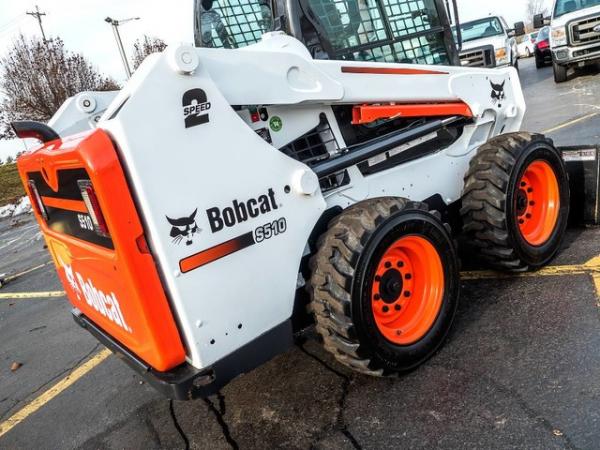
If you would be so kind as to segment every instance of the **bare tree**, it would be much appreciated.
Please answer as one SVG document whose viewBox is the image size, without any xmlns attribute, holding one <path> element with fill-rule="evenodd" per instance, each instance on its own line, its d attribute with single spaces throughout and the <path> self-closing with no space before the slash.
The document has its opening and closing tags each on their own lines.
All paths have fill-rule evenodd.
<svg viewBox="0 0 600 450">
<path fill-rule="evenodd" d="M 45 43 L 39 38 L 30 38 L 20 35 L 4 57 L 0 59 L 0 91 L 4 95 L 0 100 L 0 139 L 14 136 L 9 125 L 10 121 L 25 119 L 43 121 L 48 121 L 66 99 L 80 92 L 88 90 L 101 91 L 120 89 L 118 85 L 111 78 L 101 75 L 85 58 L 82 54 L 67 51 L 62 40 L 58 38 L 49 39 Z"/>
<path fill-rule="evenodd" d="M 548 9 L 546 5 L 546 0 L 528 0 L 527 4 L 527 8 L 528 20 L 532 20 L 535 15 L 539 14 L 543 14 L 544 16 L 548 15 Z"/>
<path fill-rule="evenodd" d="M 162 52 L 167 46 L 165 42 L 161 39 L 144 35 L 143 39 L 137 39 L 134 44 L 133 55 L 133 65 L 135 71 L 147 56 L 153 53 Z"/>
</svg>

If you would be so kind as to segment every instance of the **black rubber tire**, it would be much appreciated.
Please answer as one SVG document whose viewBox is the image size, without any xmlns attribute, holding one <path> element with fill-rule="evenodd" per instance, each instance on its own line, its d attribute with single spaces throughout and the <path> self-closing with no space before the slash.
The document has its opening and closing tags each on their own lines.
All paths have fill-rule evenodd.
<svg viewBox="0 0 600 450">
<path fill-rule="evenodd" d="M 553 65 L 554 79 L 556 83 L 562 83 L 567 81 L 568 77 L 568 67 L 566 66 L 560 65 L 554 62 L 553 61 Z"/>
<path fill-rule="evenodd" d="M 546 65 L 544 61 L 536 55 L 535 58 L 535 64 L 537 69 L 541 69 L 542 68 Z"/>
<path fill-rule="evenodd" d="M 452 325 L 458 304 L 460 286 L 457 255 L 448 225 L 441 223 L 439 212 L 428 212 L 427 205 L 397 198 L 380 198 L 365 201 L 350 207 L 330 223 L 328 231 L 319 238 L 317 251 L 310 263 L 312 276 L 307 286 L 311 297 L 309 308 L 315 319 L 316 330 L 322 339 L 324 346 L 339 362 L 356 371 L 375 376 L 388 376 L 413 370 L 431 357 L 444 342 Z M 377 328 L 371 305 L 371 281 L 381 256 L 390 245 L 402 236 L 411 234 L 423 236 L 433 244 L 441 258 L 444 274 L 444 292 L 441 309 L 432 327 L 422 339 L 412 345 L 404 346 L 397 345 L 386 339 Z"/>
<path fill-rule="evenodd" d="M 468 238 L 467 242 L 477 248 L 482 258 L 493 267 L 497 269 L 513 271 L 524 271 L 544 266 L 556 255 L 562 242 L 568 222 L 570 198 L 568 177 L 565 165 L 560 153 L 554 146 L 552 141 L 542 135 L 522 132 L 497 136 L 482 146 L 470 163 L 470 168 L 466 174 L 461 213 L 463 220 L 463 230 Z M 556 225 L 550 238 L 542 246 L 532 246 L 523 238 L 519 229 L 515 208 L 519 181 L 529 164 L 537 160 L 543 160 L 551 165 L 557 178 L 560 195 L 560 209 Z"/>
</svg>

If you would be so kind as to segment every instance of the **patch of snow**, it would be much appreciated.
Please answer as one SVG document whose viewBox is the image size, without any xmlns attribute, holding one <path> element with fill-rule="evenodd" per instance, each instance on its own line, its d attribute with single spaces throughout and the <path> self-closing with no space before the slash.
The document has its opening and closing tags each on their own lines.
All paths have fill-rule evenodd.
<svg viewBox="0 0 600 450">
<path fill-rule="evenodd" d="M 24 196 L 15 204 L 11 204 L 1 207 L 0 208 L 0 218 L 4 218 L 15 217 L 23 214 L 30 213 L 32 209 L 30 201 L 28 197 Z"/>
</svg>

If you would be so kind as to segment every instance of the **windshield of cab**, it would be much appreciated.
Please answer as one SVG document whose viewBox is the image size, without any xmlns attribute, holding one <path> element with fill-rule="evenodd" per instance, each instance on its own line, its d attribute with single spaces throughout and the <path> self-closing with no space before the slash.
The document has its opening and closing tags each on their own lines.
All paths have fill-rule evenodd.
<svg viewBox="0 0 600 450">
<path fill-rule="evenodd" d="M 262 34 L 273 30 L 273 21 L 270 0 L 194 0 L 194 15 L 195 45 L 201 47 L 232 48 L 240 48 L 260 41 Z"/>
<path fill-rule="evenodd" d="M 321 40 L 326 42 L 330 58 L 366 61 L 379 61 L 424 64 L 449 64 L 443 33 L 444 31 L 435 0 L 302 0 L 302 4 L 307 6 L 311 13 L 312 20 L 316 23 Z"/>
<path fill-rule="evenodd" d="M 554 11 L 554 17 L 558 17 L 578 10 L 600 5 L 600 0 L 556 0 Z"/>
<path fill-rule="evenodd" d="M 500 21 L 497 17 L 491 17 L 461 24 L 462 42 L 467 42 L 489 37 L 501 35 L 505 32 Z"/>
</svg>

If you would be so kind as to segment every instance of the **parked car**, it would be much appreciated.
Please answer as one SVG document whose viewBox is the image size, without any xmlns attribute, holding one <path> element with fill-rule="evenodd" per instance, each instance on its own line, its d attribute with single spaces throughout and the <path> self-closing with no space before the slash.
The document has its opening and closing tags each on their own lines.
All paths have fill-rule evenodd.
<svg viewBox="0 0 600 450">
<path fill-rule="evenodd" d="M 513 66 L 518 69 L 518 53 L 516 37 L 524 35 L 524 22 L 515 23 L 514 28 L 509 28 L 506 21 L 501 16 L 492 16 L 460 24 L 463 46 L 460 55 L 461 65 L 471 67 L 502 67 Z"/>
<path fill-rule="evenodd" d="M 552 64 L 552 55 L 550 41 L 550 27 L 546 26 L 539 31 L 538 37 L 535 44 L 535 58 L 536 68 L 540 69 L 540 68 L 544 67 L 549 64 Z"/>
<path fill-rule="evenodd" d="M 567 80 L 568 70 L 572 68 L 595 64 L 600 62 L 600 0 L 554 0 L 551 17 L 546 18 L 542 15 L 535 15 L 533 24 L 537 28 L 548 24 L 551 28 L 550 37 L 555 83 L 561 83 Z"/>
<path fill-rule="evenodd" d="M 529 58 L 534 55 L 536 38 L 537 39 L 538 31 L 531 33 L 525 35 L 522 41 L 518 46 L 518 51 L 519 57 Z"/>
</svg>

